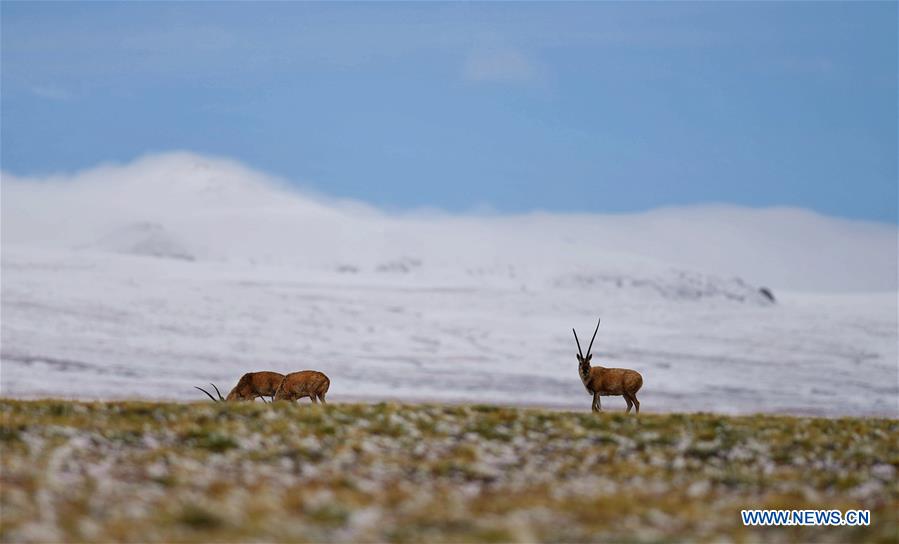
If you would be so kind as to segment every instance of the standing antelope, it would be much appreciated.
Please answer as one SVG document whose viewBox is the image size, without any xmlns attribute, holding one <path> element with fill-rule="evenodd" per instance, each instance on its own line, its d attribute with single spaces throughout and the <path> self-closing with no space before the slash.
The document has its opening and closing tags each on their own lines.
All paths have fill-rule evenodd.
<svg viewBox="0 0 899 544">
<path fill-rule="evenodd" d="M 330 383 L 329 378 L 324 374 L 320 372 L 311 370 L 304 370 L 287 374 L 281 382 L 275 393 L 274 400 L 285 400 L 294 401 L 308 396 L 314 404 L 320 400 L 323 404 L 327 404 L 325 401 L 325 394 L 327 393 Z"/>
<path fill-rule="evenodd" d="M 579 375 L 588 393 L 593 395 L 592 411 L 601 412 L 600 396 L 624 396 L 627 403 L 626 414 L 631 411 L 632 406 L 636 408 L 636 413 L 639 413 L 640 403 L 637 399 L 636 394 L 642 386 L 643 382 L 641 374 L 633 370 L 618 368 L 606 368 L 598 366 L 591 368 L 590 362 L 592 358 L 591 349 L 597 333 L 600 321 L 599 320 L 590 343 L 586 357 L 583 355 L 575 329 L 573 330 L 578 348 Z"/>
<path fill-rule="evenodd" d="M 214 401 L 231 401 L 246 400 L 251 401 L 258 397 L 262 398 L 265 403 L 265 396 L 270 396 L 274 401 L 274 396 L 277 389 L 285 375 L 272 371 L 248 372 L 242 376 L 235 387 L 230 392 L 224 399 L 215 384 L 211 384 L 220 398 L 218 400 L 205 390 L 199 387 L 194 386 L 205 393 Z"/>
</svg>

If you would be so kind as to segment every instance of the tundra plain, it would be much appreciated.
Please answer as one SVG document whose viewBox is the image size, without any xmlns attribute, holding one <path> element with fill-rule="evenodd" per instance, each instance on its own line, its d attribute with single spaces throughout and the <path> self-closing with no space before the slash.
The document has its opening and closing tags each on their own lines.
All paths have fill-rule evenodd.
<svg viewBox="0 0 899 544">
<path fill-rule="evenodd" d="M 4 542 L 91 541 L 148 542 L 273 541 L 324 542 L 432 542 L 587 541 L 896 542 L 899 506 L 899 423 L 894 419 L 685 414 L 626 416 L 473 405 L 331 404 L 325 407 L 307 404 L 95 402 L 1 400 L 0 540 Z M 870 509 L 870 527 L 743 527 L 740 509 Z"/>
</svg>

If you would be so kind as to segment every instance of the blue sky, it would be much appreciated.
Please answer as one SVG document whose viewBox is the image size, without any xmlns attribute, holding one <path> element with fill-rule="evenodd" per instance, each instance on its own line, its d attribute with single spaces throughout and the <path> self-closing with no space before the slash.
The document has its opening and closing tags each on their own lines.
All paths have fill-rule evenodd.
<svg viewBox="0 0 899 544">
<path fill-rule="evenodd" d="M 22 176 L 83 169 L 105 161 L 126 161 L 151 152 L 186 150 L 230 157 L 329 195 L 363 200 L 390 209 L 433 207 L 454 211 L 631 212 L 666 206 L 725 202 L 750 206 L 795 205 L 835 216 L 897 222 L 897 3 L 530 3 L 522 4 L 362 3 L 2 3 L 2 169 Z"/>
</svg>

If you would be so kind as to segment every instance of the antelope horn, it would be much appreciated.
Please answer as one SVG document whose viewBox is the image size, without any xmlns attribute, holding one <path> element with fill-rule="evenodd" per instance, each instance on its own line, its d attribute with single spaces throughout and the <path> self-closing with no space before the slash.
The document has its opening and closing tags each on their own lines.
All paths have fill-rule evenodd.
<svg viewBox="0 0 899 544">
<path fill-rule="evenodd" d="M 210 383 L 215 390 L 219 397 L 219 398 L 221 401 L 225 401 L 225 398 L 223 398 L 220 392 L 214 384 Z"/>
<path fill-rule="evenodd" d="M 574 334 L 578 348 L 581 358 L 583 358 L 583 353 L 581 349 L 581 347 L 579 343 L 578 337 L 577 337 L 575 329 L 573 328 L 572 330 Z"/>
<path fill-rule="evenodd" d="M 201 391 L 211 398 L 210 399 L 214 401 L 214 402 L 218 402 L 218 400 L 214 397 L 207 391 L 204 389 L 197 386 L 193 386 L 197 389 Z"/>
<path fill-rule="evenodd" d="M 593 337 L 588 348 L 588 351 L 587 354 L 589 358 L 592 349 L 592 345 L 595 339 L 601 319 L 602 318 L 599 318 L 597 324 L 596 329 L 595 329 Z"/>
</svg>

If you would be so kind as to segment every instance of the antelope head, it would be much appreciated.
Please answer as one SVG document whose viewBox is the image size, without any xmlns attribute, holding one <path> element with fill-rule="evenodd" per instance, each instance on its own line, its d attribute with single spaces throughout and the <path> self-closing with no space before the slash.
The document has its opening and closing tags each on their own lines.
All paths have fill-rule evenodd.
<svg viewBox="0 0 899 544">
<path fill-rule="evenodd" d="M 256 395 L 240 389 L 239 383 L 238 386 L 236 386 L 232 389 L 224 400 L 227 401 L 255 401 Z M 262 399 L 263 403 L 267 403 L 264 397 L 260 396 L 259 398 Z"/>
<path fill-rule="evenodd" d="M 575 337 L 578 349 L 577 359 L 579 363 L 579 371 L 582 377 L 587 377 L 590 373 L 590 362 L 592 358 L 592 354 L 591 352 L 593 343 L 595 339 L 601 319 L 598 319 L 597 325 L 590 343 L 588 347 L 587 355 L 585 357 L 582 351 L 575 329 L 572 329 Z"/>
<path fill-rule="evenodd" d="M 250 401 L 254 400 L 254 396 L 245 395 L 239 389 L 239 385 L 233 388 L 229 393 L 225 399 L 226 401 L 230 401 L 245 400 Z"/>
<path fill-rule="evenodd" d="M 209 392 L 202 388 L 195 386 L 194 387 L 199 390 L 206 394 L 212 401 L 217 402 L 223 402 L 226 400 L 221 394 L 217 387 L 213 384 L 209 383 L 215 390 L 219 398 L 217 399 L 210 394 Z"/>
</svg>

